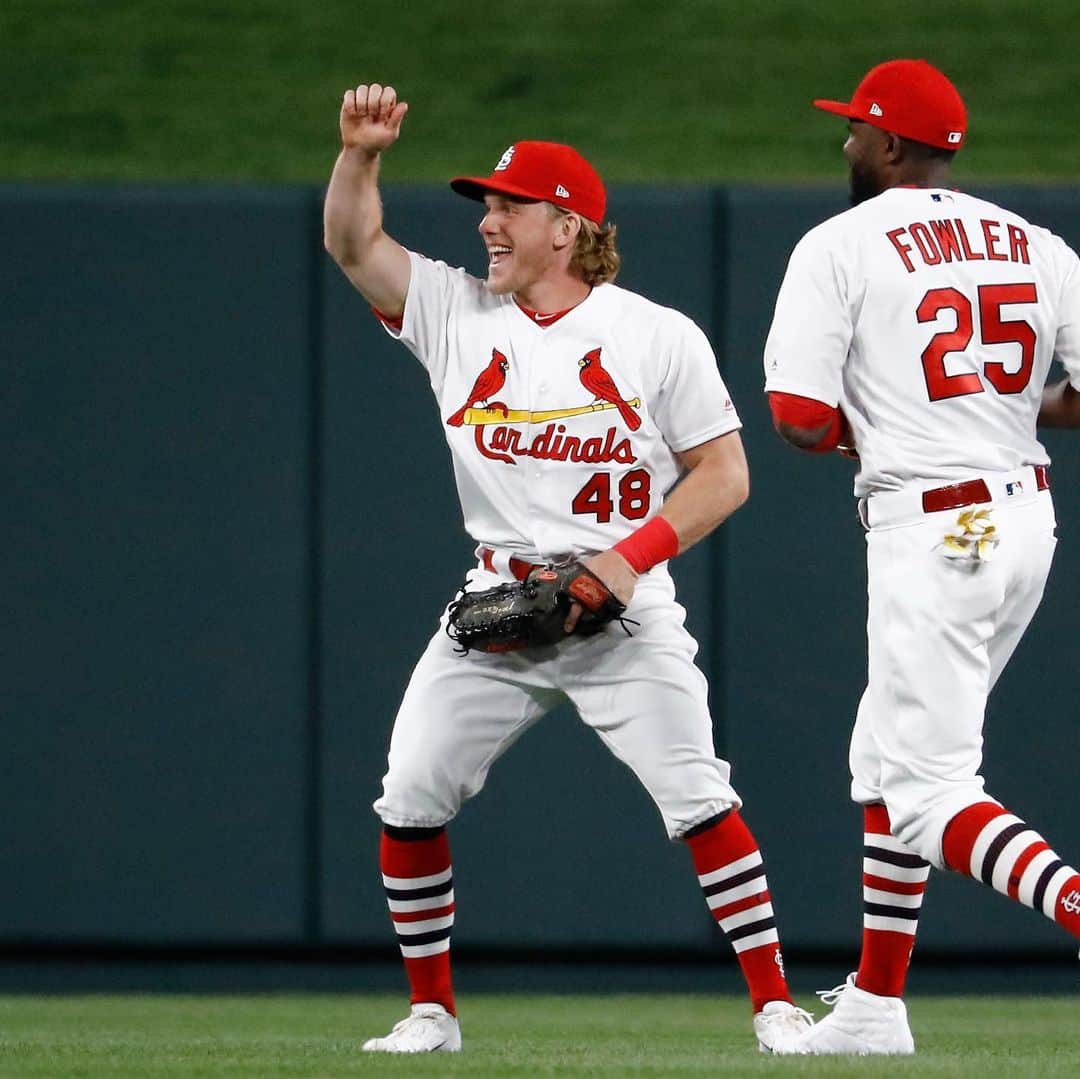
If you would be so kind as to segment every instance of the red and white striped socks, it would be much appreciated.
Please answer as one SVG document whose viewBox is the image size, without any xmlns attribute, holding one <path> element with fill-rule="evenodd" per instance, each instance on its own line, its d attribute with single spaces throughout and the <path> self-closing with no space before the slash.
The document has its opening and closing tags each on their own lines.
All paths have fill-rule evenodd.
<svg viewBox="0 0 1080 1079">
<path fill-rule="evenodd" d="M 1075 937 L 1080 938 L 1080 874 L 1061 860 L 1041 836 L 996 802 L 981 802 L 966 808 L 951 820 L 945 830 L 942 846 L 944 859 L 950 868 L 979 880 L 1012 899 L 1039 911 L 1059 924 Z"/>
<path fill-rule="evenodd" d="M 404 829 L 385 826 L 381 842 L 380 862 L 389 909 L 399 943 L 411 989 L 411 1003 L 438 1003 L 455 1015 L 450 962 L 450 938 L 454 917 L 454 892 L 448 839 L 445 829 Z"/>
<path fill-rule="evenodd" d="M 889 815 L 884 805 L 864 806 L 863 888 L 863 928 L 861 956 L 855 984 L 867 992 L 882 996 L 898 997 L 902 995 L 915 939 L 923 897 L 930 871 L 930 865 L 899 840 L 891 836 Z"/>
<path fill-rule="evenodd" d="M 761 853 L 753 836 L 737 811 L 732 811 L 721 817 L 691 830 L 684 838 L 690 850 L 699 881 L 711 912 L 732 945 L 749 989 L 753 1012 L 758 1013 L 769 1000 L 792 1001 L 785 978 L 782 955 Z"/>
</svg>

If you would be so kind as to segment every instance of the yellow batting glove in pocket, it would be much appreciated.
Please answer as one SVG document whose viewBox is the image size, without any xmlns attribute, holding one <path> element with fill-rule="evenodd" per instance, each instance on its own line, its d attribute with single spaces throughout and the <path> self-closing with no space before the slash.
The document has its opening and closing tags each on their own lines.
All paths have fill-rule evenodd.
<svg viewBox="0 0 1080 1079">
<path fill-rule="evenodd" d="M 999 537 L 995 523 L 991 519 L 991 510 L 985 509 L 976 511 L 969 509 L 960 513 L 955 524 L 946 531 L 942 545 L 942 552 L 945 557 L 952 559 L 968 559 L 985 562 L 990 561 L 999 542 Z"/>
</svg>

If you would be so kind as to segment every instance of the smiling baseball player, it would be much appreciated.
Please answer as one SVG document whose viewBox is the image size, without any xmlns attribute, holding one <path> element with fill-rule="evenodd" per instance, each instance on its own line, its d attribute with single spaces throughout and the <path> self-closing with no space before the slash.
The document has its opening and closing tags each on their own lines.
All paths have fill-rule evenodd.
<svg viewBox="0 0 1080 1079">
<path fill-rule="evenodd" d="M 814 105 L 850 121 L 845 148 L 854 207 L 811 230 L 792 252 L 765 349 L 766 385 L 778 432 L 797 447 L 815 452 L 853 445 L 860 462 L 854 488 L 867 534 L 869 675 L 851 741 L 852 798 L 864 807 L 864 921 L 860 969 L 830 997 L 835 1010 L 798 1040 L 796 1052 L 911 1054 L 914 1044 L 901 998 L 930 865 L 966 874 L 1055 920 L 1080 938 L 1080 878 L 1039 835 L 984 792 L 981 735 L 987 698 L 1041 601 L 1056 542 L 1046 452 L 1036 437 L 1036 420 L 1075 426 L 1080 375 L 1080 259 L 1060 238 L 1001 207 L 952 189 L 948 166 L 966 137 L 966 109 L 952 82 L 925 61 L 893 60 L 871 69 L 848 102 L 818 100 Z M 1053 358 L 1064 363 L 1069 380 L 1043 392 Z"/>
<path fill-rule="evenodd" d="M 687 631 L 665 562 L 711 532 L 746 499 L 749 481 L 735 413 L 705 336 L 688 318 L 611 284 L 619 265 L 602 180 L 580 154 L 564 144 L 521 141 L 506 150 L 489 176 L 455 178 L 454 191 L 484 204 L 479 229 L 488 257 L 487 281 L 405 250 L 384 232 L 376 178 L 381 154 L 397 139 L 407 107 L 391 88 L 373 84 L 347 91 L 339 118 L 343 143 L 325 199 L 325 237 L 328 250 L 387 327 L 423 364 L 439 404 L 467 530 L 477 543 L 477 564 L 467 577 L 467 594 L 452 604 L 437 632 L 413 673 L 394 725 L 382 795 L 374 806 L 384 825 L 380 868 L 411 987 L 412 1012 L 385 1037 L 368 1040 L 364 1049 L 391 1052 L 455 1051 L 461 1044 L 448 962 L 454 895 L 446 825 L 484 783 L 491 764 L 542 715 L 567 698 L 615 755 L 633 770 L 660 810 L 669 837 L 685 840 L 712 913 L 733 945 L 749 988 L 759 1046 L 771 1050 L 807 1028 L 809 1019 L 790 1002 L 761 853 L 740 814 L 728 764 L 715 756 L 704 678 L 693 662 L 697 646 Z M 579 559 L 550 644 L 520 631 L 525 606 L 561 579 L 545 565 Z M 500 606 L 516 612 L 485 638 Z M 626 605 L 627 630 L 609 619 Z"/>
</svg>

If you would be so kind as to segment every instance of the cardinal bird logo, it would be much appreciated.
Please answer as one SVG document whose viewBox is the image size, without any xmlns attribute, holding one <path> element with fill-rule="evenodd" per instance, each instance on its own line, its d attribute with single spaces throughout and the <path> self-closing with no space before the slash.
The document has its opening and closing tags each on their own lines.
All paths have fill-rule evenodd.
<svg viewBox="0 0 1080 1079">
<path fill-rule="evenodd" d="M 641 419 L 631 406 L 623 399 L 612 377 L 601 365 L 601 348 L 594 348 L 578 361 L 580 371 L 579 375 L 582 385 L 594 396 L 595 400 L 609 402 L 615 406 L 629 429 L 635 432 L 641 425 Z"/>
<path fill-rule="evenodd" d="M 505 416 L 508 412 L 507 406 L 500 401 L 491 401 L 491 398 L 503 388 L 509 366 L 506 356 L 497 349 L 493 347 L 491 360 L 477 378 L 468 396 L 466 403 L 446 420 L 447 426 L 462 427 L 467 410 L 484 401 L 491 408 L 496 408 L 502 411 Z"/>
</svg>

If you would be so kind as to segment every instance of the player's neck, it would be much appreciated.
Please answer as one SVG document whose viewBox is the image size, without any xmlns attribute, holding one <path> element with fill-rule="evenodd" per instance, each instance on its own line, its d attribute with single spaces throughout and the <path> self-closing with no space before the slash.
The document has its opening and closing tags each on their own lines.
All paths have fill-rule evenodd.
<svg viewBox="0 0 1080 1079">
<path fill-rule="evenodd" d="M 548 279 L 535 282 L 512 294 L 519 305 L 534 312 L 547 313 L 564 311 L 580 304 L 590 293 L 591 287 L 578 277 L 566 275 L 554 280 Z"/>
<path fill-rule="evenodd" d="M 898 169 L 889 186 L 894 187 L 922 188 L 929 189 L 944 188 L 948 189 L 953 187 L 949 166 L 945 164 L 929 163 L 918 163 L 920 164 Z"/>
</svg>

